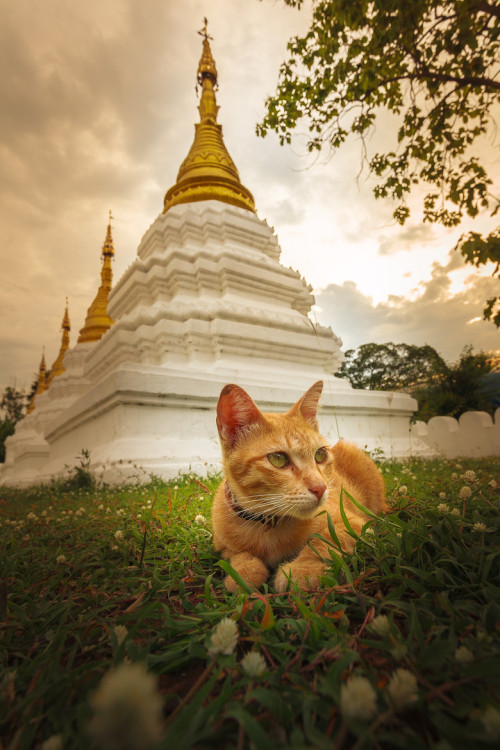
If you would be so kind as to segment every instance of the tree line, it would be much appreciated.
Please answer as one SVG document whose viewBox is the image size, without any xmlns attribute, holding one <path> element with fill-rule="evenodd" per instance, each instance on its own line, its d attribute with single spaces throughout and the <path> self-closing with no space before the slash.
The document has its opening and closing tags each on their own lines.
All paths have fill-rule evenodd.
<svg viewBox="0 0 500 750">
<path fill-rule="evenodd" d="M 428 345 L 421 346 L 389 343 L 381 344 L 369 343 L 345 352 L 345 359 L 337 375 L 348 379 L 354 388 L 362 388 L 374 390 L 405 391 L 418 400 L 418 410 L 413 419 L 426 421 L 435 416 L 451 416 L 457 418 L 464 412 L 474 410 L 485 411 L 493 415 L 496 408 L 500 407 L 500 357 L 482 352 L 475 353 L 471 346 L 465 347 L 456 363 L 447 363 L 435 349 Z"/>
</svg>

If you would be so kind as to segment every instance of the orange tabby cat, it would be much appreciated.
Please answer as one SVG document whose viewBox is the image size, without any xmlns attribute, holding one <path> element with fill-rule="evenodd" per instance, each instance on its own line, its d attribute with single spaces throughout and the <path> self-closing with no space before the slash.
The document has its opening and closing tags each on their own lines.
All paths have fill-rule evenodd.
<svg viewBox="0 0 500 750">
<path fill-rule="evenodd" d="M 286 414 L 262 413 L 247 393 L 237 385 L 226 385 L 221 393 L 217 409 L 217 424 L 222 445 L 225 480 L 220 486 L 215 497 L 212 514 L 214 547 L 247 582 L 257 587 L 267 580 L 272 569 L 282 564 L 274 579 L 275 590 L 284 592 L 290 578 L 304 588 L 317 586 L 325 565 L 321 558 L 328 558 L 328 544 L 317 538 L 311 539 L 312 550 L 307 543 L 315 532 L 330 540 L 326 513 L 318 515 L 322 510 L 327 510 L 332 519 L 343 550 L 352 551 L 355 541 L 347 532 L 340 515 L 339 504 L 341 486 L 357 500 L 376 514 L 387 511 L 383 480 L 373 461 L 355 446 L 341 441 L 331 448 L 319 432 L 316 416 L 323 383 L 319 380 Z M 344 495 L 344 507 L 352 527 L 358 534 L 368 518 Z M 229 592 L 238 589 L 234 579 L 229 576 L 224 580 Z"/>
</svg>

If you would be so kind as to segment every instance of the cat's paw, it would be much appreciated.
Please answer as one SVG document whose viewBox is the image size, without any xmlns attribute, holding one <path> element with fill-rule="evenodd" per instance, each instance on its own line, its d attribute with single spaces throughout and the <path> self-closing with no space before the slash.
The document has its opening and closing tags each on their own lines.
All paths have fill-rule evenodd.
<svg viewBox="0 0 500 750">
<path fill-rule="evenodd" d="M 235 563 L 234 557 L 230 562 L 234 568 L 245 581 L 250 585 L 259 588 L 262 584 L 266 582 L 269 576 L 269 571 L 266 565 L 260 559 L 252 557 L 243 553 L 240 557 L 243 559 L 238 563 Z M 239 588 L 239 584 L 229 574 L 224 581 L 226 589 L 231 593 L 236 592 Z"/>
<path fill-rule="evenodd" d="M 321 574 L 309 570 L 305 573 L 300 566 L 291 564 L 279 569 L 274 580 L 274 587 L 277 592 L 281 593 L 287 590 L 290 581 L 304 590 L 316 588 L 319 586 Z"/>
</svg>

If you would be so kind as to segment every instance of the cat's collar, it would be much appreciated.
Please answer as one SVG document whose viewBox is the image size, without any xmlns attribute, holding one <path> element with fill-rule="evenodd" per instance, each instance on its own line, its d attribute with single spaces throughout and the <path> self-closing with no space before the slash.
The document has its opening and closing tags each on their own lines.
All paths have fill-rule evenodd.
<svg viewBox="0 0 500 750">
<path fill-rule="evenodd" d="M 262 514 L 254 514 L 247 511 L 239 505 L 231 490 L 227 481 L 225 483 L 225 497 L 228 504 L 232 511 L 239 517 L 245 520 L 254 521 L 262 524 L 270 528 L 275 528 L 280 519 L 275 516 L 266 516 Z"/>
</svg>

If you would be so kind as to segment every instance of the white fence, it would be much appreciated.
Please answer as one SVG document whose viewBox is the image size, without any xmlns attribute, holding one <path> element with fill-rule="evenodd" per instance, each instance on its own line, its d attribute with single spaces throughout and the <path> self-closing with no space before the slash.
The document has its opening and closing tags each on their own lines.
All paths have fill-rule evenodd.
<svg viewBox="0 0 500 750">
<path fill-rule="evenodd" d="M 500 407 L 495 412 L 494 420 L 488 413 L 474 411 L 466 412 L 460 416 L 458 420 L 451 417 L 443 416 L 431 418 L 427 424 L 423 422 L 416 422 L 414 429 L 416 436 L 442 455 L 448 458 L 454 458 L 458 456 L 473 457 L 480 457 L 500 455 Z"/>
</svg>

